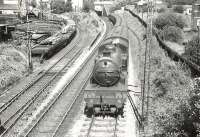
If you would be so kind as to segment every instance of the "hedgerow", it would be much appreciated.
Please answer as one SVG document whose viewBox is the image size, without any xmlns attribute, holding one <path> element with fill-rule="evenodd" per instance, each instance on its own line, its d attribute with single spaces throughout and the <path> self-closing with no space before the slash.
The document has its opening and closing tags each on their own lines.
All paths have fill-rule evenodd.
<svg viewBox="0 0 200 137">
<path fill-rule="evenodd" d="M 67 2 L 54 0 L 54 1 L 51 2 L 51 5 L 52 13 L 60 14 L 61 13 L 68 12 L 72 11 L 72 4 L 71 0 L 67 0 Z"/>
<path fill-rule="evenodd" d="M 182 5 L 177 5 L 179 6 L 175 6 L 173 9 L 173 11 L 179 13 L 183 13 L 184 9 Z"/>
<path fill-rule="evenodd" d="M 162 36 L 164 40 L 169 41 L 176 42 L 177 43 L 181 43 L 181 42 L 183 38 L 183 32 L 179 27 L 171 26 L 165 26 L 162 31 Z"/>
<path fill-rule="evenodd" d="M 182 30 L 185 25 L 186 25 L 184 20 L 183 20 L 182 16 L 178 15 L 174 13 L 165 13 L 161 14 L 156 18 L 154 22 L 154 26 L 158 29 L 162 30 L 165 26 L 175 26 L 181 28 Z"/>
<path fill-rule="evenodd" d="M 154 26 L 160 31 L 158 31 L 160 36 L 165 40 L 169 40 L 169 41 L 181 43 L 183 38 L 183 32 L 182 30 L 185 25 L 186 25 L 184 19 L 180 15 L 173 13 L 163 13 L 159 15 L 154 21 Z"/>
</svg>

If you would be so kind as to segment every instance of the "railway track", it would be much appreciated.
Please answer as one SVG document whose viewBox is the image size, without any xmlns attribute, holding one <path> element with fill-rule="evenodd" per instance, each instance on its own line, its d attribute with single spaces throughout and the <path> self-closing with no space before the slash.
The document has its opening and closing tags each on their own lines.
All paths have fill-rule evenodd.
<svg viewBox="0 0 200 137">
<path fill-rule="evenodd" d="M 106 117 L 107 118 L 99 117 L 95 117 L 93 114 L 92 118 L 86 118 L 84 123 L 83 126 L 86 129 L 82 129 L 82 133 L 78 136 L 81 137 L 100 137 L 104 136 L 109 137 L 126 136 L 129 134 L 124 135 L 124 133 L 122 129 L 122 126 L 126 126 L 126 124 L 121 124 L 125 122 L 120 122 L 119 117 L 118 118 Z M 136 117 L 137 121 L 138 119 L 139 124 L 141 124 L 141 118 L 139 112 L 138 112 L 136 107 L 134 103 L 132 98 L 128 92 L 127 93 L 128 99 L 131 105 L 133 112 L 132 117 Z M 117 15 L 118 19 L 117 20 L 121 23 L 115 23 L 119 25 L 120 25 L 124 24 L 122 21 L 122 17 L 118 16 Z M 126 116 L 126 120 L 127 121 L 130 122 L 127 118 Z M 124 119 L 125 119 L 125 118 L 121 118 Z M 122 33 L 121 31 L 120 33 Z M 138 38 L 137 36 L 136 38 Z M 133 122 L 134 124 L 134 121 Z"/>
<path fill-rule="evenodd" d="M 131 107 L 137 120 L 140 127 L 144 126 L 143 125 L 142 120 L 142 118 L 133 100 L 133 99 L 129 93 L 127 91 L 127 96 L 129 101 L 131 105 Z"/>
<path fill-rule="evenodd" d="M 1 102 L 0 109 L 0 110 L 2 109 L 10 103 L 8 102 L 10 102 L 19 96 L 26 90 L 43 78 L 49 70 L 53 69 L 53 67 L 54 67 L 58 64 L 60 60 L 65 57 L 65 53 L 69 53 L 72 50 L 73 46 L 78 44 L 78 42 L 82 39 L 79 39 L 79 38 L 81 34 L 82 33 L 78 30 L 77 29 L 77 34 L 74 39 L 76 40 L 72 40 L 72 42 L 65 48 L 69 48 L 65 51 L 66 52 L 61 55 L 63 56 L 60 56 L 58 61 L 57 61 L 53 64 L 47 69 L 46 70 L 39 73 L 39 76 L 38 76 L 28 83 L 28 85 L 27 85 L 22 89 L 20 91 L 16 91 L 14 92 L 19 92 L 18 95 L 14 96 L 13 97 L 12 93 L 9 94 L 9 90 L 11 89 L 5 90 L 6 91 L 0 93 L 0 100 L 4 100 L 5 98 L 4 99 L 5 94 L 8 94 L 7 96 L 11 96 L 12 97 L 7 99 L 3 102 L 5 103 Z"/>
<path fill-rule="evenodd" d="M 117 130 L 118 122 L 118 118 L 110 118 L 112 117 L 107 118 L 97 117 L 93 116 L 91 119 L 87 119 L 89 122 L 90 120 L 89 124 L 88 129 L 85 134 L 83 133 L 78 137 L 93 137 L 98 136 L 98 137 L 102 136 L 111 137 L 117 137 L 117 133 L 118 129 Z"/>
<path fill-rule="evenodd" d="M 72 137 L 72 135 L 67 135 L 68 128 L 73 118 L 77 113 L 77 111 L 83 102 L 82 103 L 83 97 L 82 95 L 85 84 L 89 78 L 90 77 L 89 75 L 91 72 L 93 61 L 89 64 L 85 63 L 86 64 L 84 70 L 78 74 L 77 75 L 72 82 L 67 85 L 66 86 L 59 95 L 55 97 L 54 101 L 43 111 L 42 111 L 33 123 L 29 126 L 28 130 L 23 130 L 25 131 L 19 135 L 23 136 L 28 136 L 32 137 L 37 136 L 58 137 L 62 137 L 67 136 Z M 78 137 L 96 137 L 96 136 L 100 137 L 104 136 L 108 137 L 112 136 L 113 137 L 126 136 L 123 129 L 124 129 L 125 122 L 129 120 L 124 120 L 124 118 L 120 119 L 120 118 L 111 118 L 105 117 L 107 118 L 97 117 L 93 117 L 90 119 L 91 118 L 86 118 L 84 122 L 85 129 L 82 129 L 81 133 Z M 92 60 L 94 60 L 92 58 L 89 62 Z M 91 67 L 90 69 L 87 67 Z M 70 100 L 66 100 L 66 98 L 68 99 Z"/>
<path fill-rule="evenodd" d="M 55 86 L 55 84 L 63 75 L 73 63 L 80 54 L 81 54 L 82 48 L 78 46 L 81 40 L 76 41 L 78 42 L 73 43 L 72 49 L 67 52 L 64 56 L 43 74 L 33 82 L 29 84 L 26 88 L 21 91 L 15 96 L 0 108 L 0 117 L 3 117 L 7 119 L 2 119 L 3 123 L 2 125 L 7 129 L 0 137 L 7 136 L 16 136 L 23 133 L 23 136 L 29 136 L 34 135 L 35 131 L 42 123 L 45 118 L 52 118 L 52 116 L 47 114 L 54 114 L 54 118 L 57 113 L 58 122 L 57 120 L 57 125 L 54 132 L 51 136 L 56 136 L 60 129 L 73 105 L 78 99 L 81 94 L 83 90 L 80 90 L 84 87 L 84 83 L 86 83 L 87 79 L 86 77 L 89 77 L 89 73 L 92 71 L 86 67 L 77 73 L 75 77 L 71 81 L 59 94 L 55 96 L 54 100 L 42 111 L 34 122 L 25 132 L 19 132 L 24 128 L 23 121 L 27 121 L 29 116 L 33 114 L 35 109 L 37 109 L 37 106 L 41 104 L 42 102 L 49 94 L 50 89 Z M 84 71 L 87 72 L 82 79 L 79 79 L 78 74 Z M 80 82 L 77 87 L 77 83 L 72 81 L 80 81 Z M 91 63 L 91 58 L 86 60 Z M 90 67 L 93 65 L 90 64 L 86 66 Z M 75 86 L 78 91 L 75 91 Z M 66 100 L 67 97 L 71 100 Z M 60 114 L 58 116 L 58 109 Z M 39 134 L 41 132 L 35 132 Z M 14 108 L 19 108 L 15 110 Z M 87 63 L 85 62 L 85 64 L 89 64 Z M 40 128 L 44 128 L 43 126 Z M 55 113 L 48 113 L 53 112 Z M 56 122 L 51 122 L 54 123 Z"/>
<path fill-rule="evenodd" d="M 69 123 L 73 118 L 76 113 L 73 110 L 76 108 L 80 107 L 83 98 L 82 94 L 84 90 L 84 88 L 90 77 L 93 64 L 95 57 L 95 53 L 95 49 L 84 62 L 82 66 L 79 68 L 83 68 L 81 70 L 76 73 L 72 80 L 67 84 L 59 94 L 55 96 L 53 101 L 48 106 L 45 110 L 41 112 L 34 122 L 28 127 L 28 130 L 24 130 L 24 132 L 20 135 L 25 137 L 28 136 L 40 136 L 59 137 L 64 136 L 64 132 L 65 134 L 67 130 L 67 128 L 70 124 Z"/>
<path fill-rule="evenodd" d="M 72 48 L 67 51 L 60 59 L 41 75 L 35 80 L 29 84 L 26 88 L 21 90 L 19 93 L 14 96 L 8 101 L 3 105 L 1 106 L 0 111 L 0 115 L 2 122 L 2 127 L 3 125 L 6 129 L 4 133 L 0 136 L 3 136 L 10 130 L 23 114 L 29 107 L 38 97 L 42 95 L 44 97 L 48 95 L 48 89 L 50 89 L 58 80 L 62 76 L 64 72 L 66 72 L 69 67 L 81 52 L 81 47 L 78 46 L 80 41 L 80 38 L 79 40 L 73 43 L 72 44 Z"/>
<path fill-rule="evenodd" d="M 94 57 L 92 59 L 90 58 L 85 62 L 83 67 L 75 76 L 65 87 L 59 94 L 55 96 L 53 101 L 46 107 L 44 111 L 41 112 L 36 120 L 29 126 L 29 129 L 20 135 L 25 137 L 28 136 L 30 137 L 35 136 L 35 137 L 42 136 L 47 136 L 51 137 L 60 136 L 59 134 L 64 132 L 65 128 L 61 128 L 66 124 L 67 117 L 74 105 L 79 100 L 81 100 L 81 95 L 83 92 L 84 87 L 86 84 L 90 76 Z"/>
</svg>

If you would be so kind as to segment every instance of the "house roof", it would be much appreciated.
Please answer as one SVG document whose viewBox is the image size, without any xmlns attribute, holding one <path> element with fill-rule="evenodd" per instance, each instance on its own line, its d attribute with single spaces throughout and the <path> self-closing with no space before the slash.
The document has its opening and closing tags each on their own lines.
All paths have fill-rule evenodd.
<svg viewBox="0 0 200 137">
<path fill-rule="evenodd" d="M 0 6 L 0 10 L 19 10 L 19 8 L 17 4 L 1 4 Z"/>
</svg>

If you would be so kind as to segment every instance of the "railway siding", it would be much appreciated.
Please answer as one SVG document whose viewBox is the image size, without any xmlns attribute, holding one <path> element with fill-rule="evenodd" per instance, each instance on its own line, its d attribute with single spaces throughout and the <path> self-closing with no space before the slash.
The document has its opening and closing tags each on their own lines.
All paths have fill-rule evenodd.
<svg viewBox="0 0 200 137">
<path fill-rule="evenodd" d="M 17 86 L 19 88 L 12 89 L 12 91 L 5 91 L 5 94 L 3 94 L 0 96 L 2 99 L 2 106 L 8 102 L 6 101 L 8 101 L 17 94 L 16 89 L 20 92 L 22 88 L 22 86 L 23 84 L 25 89 L 31 82 L 33 82 L 36 78 L 38 74 L 39 76 L 39 77 L 44 74 L 45 71 L 48 71 L 48 69 L 62 58 L 61 56 L 64 56 L 68 50 L 74 46 L 76 44 L 80 44 L 79 48 L 83 47 L 86 49 L 82 51 L 78 54 L 80 55 L 81 53 L 86 54 L 87 50 L 89 49 L 86 47 L 92 43 L 95 45 L 97 43 L 93 42 L 97 40 L 99 43 L 101 35 L 97 35 L 93 37 L 90 37 L 87 35 L 83 35 L 84 34 L 82 31 L 81 34 L 83 36 L 82 41 L 79 39 L 78 38 L 79 35 L 75 37 L 77 37 L 77 39 L 73 40 L 69 46 L 68 46 L 64 49 L 56 56 L 52 58 L 51 63 L 47 62 L 46 63 L 44 68 L 36 71 L 35 72 L 32 77 L 32 79 L 27 82 L 26 83 L 26 78 L 21 85 Z M 22 120 L 21 124 L 19 124 L 19 129 L 14 130 L 13 130 L 11 135 L 13 134 L 17 134 L 21 131 L 18 130 L 24 127 L 21 125 L 25 125 L 22 123 L 26 123 L 30 115 L 31 117 L 32 113 L 33 112 L 29 112 Z M 68 60 L 69 62 L 69 59 L 65 60 L 58 64 L 61 64 L 57 66 L 50 72 L 46 73 L 47 75 L 48 76 L 49 76 L 55 73 L 60 70 L 63 66 L 62 62 L 66 64 L 65 62 Z M 35 107 L 41 103 L 38 103 L 44 100 L 48 95 L 50 93 L 48 90 L 54 87 L 55 86 L 55 82 L 54 85 L 49 85 L 48 89 L 47 87 L 47 95 L 45 95 L 42 97 L 41 97 L 40 101 L 34 104 Z M 90 49 L 94 49 L 96 47 L 94 46 Z M 59 78 L 55 81 L 59 81 L 60 78 L 58 77 Z M 33 110 L 37 108 L 32 107 Z M 80 42 L 84 42 L 81 45 Z M 75 66 L 80 69 L 79 66 Z M 66 71 L 69 69 L 67 68 L 65 71 Z M 70 67 L 72 64 L 68 66 Z M 62 73 L 61 77 L 63 75 Z M 81 58 L 83 57 L 82 55 Z M 31 77 L 27 78 L 28 79 Z M 47 80 L 49 79 L 48 77 Z M 97 39 L 98 37 L 99 39 Z M 103 36 L 103 33 L 102 34 Z"/>
<path fill-rule="evenodd" d="M 105 26 L 106 26 L 104 23 L 104 32 L 102 32 L 100 36 L 98 35 L 99 38 L 95 43 L 91 42 L 90 44 L 82 43 L 83 44 L 90 45 L 91 43 L 95 44 L 90 48 L 90 50 L 87 49 L 83 50 L 82 54 L 79 57 L 73 64 L 73 65 L 64 75 L 58 83 L 60 82 L 60 84 L 57 84 L 45 101 L 41 104 L 39 108 L 38 109 L 37 107 L 35 112 L 32 112 L 32 117 L 29 117 L 28 122 L 26 127 L 30 127 L 29 126 L 32 122 L 32 120 L 37 119 L 38 116 L 42 110 L 46 108 L 46 107 L 52 100 L 60 91 L 66 84 L 73 80 L 73 77 L 81 70 L 81 66 L 83 65 L 85 60 L 88 60 L 89 57 L 96 48 L 97 45 L 101 40 L 105 34 Z M 64 81 L 66 82 L 63 82 Z"/>
</svg>

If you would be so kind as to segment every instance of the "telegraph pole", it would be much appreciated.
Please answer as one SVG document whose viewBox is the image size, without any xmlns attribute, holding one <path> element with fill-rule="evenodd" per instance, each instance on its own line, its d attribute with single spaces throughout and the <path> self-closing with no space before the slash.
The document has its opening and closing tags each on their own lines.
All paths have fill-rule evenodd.
<svg viewBox="0 0 200 137">
<path fill-rule="evenodd" d="M 150 63 L 151 59 L 151 52 L 152 36 L 152 26 L 153 28 L 152 23 L 152 18 L 154 14 L 153 7 L 153 1 L 148 0 L 148 7 L 149 5 L 148 12 L 148 16 L 147 14 L 148 18 L 147 33 L 147 45 L 148 49 L 147 47 L 148 51 L 148 70 L 147 83 L 148 81 L 147 88 L 147 112 L 146 114 L 148 120 L 148 113 L 149 97 L 150 83 L 150 79 L 151 65 L 151 61 Z"/>
<path fill-rule="evenodd" d="M 27 16 L 26 14 L 27 20 L 27 42 L 28 56 L 28 72 L 31 73 L 32 73 L 33 70 L 32 59 L 31 44 L 31 36 L 30 27 L 28 14 L 29 12 L 29 6 L 27 6 Z"/>
<path fill-rule="evenodd" d="M 153 2 L 152 0 L 148 0 L 147 9 L 148 7 L 147 16 L 147 20 L 146 37 L 145 54 L 144 74 L 143 90 L 142 95 L 142 115 L 144 119 L 145 125 L 146 123 L 146 128 L 142 129 L 144 130 L 144 134 L 148 134 L 148 120 L 149 102 L 150 86 L 150 82 L 151 64 L 151 47 L 153 31 L 152 30 L 153 27 L 152 22 L 152 18 L 154 14 L 153 7 Z"/>
</svg>

